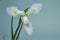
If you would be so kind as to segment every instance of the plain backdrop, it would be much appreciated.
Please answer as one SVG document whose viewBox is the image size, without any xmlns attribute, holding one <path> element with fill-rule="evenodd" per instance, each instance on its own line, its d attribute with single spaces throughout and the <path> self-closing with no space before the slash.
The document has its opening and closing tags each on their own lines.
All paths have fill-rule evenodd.
<svg viewBox="0 0 60 40">
<path fill-rule="evenodd" d="M 24 25 L 23 27 L 20 35 L 19 36 L 18 40 L 60 40 L 60 0 L 0 0 L 0 40 L 4 40 L 3 39 L 7 40 L 11 40 L 11 29 L 10 24 L 11 26 L 10 22 L 11 24 L 11 16 L 8 15 L 6 11 L 6 8 L 12 6 L 16 6 L 18 9 L 23 11 L 24 9 L 30 6 L 34 3 L 42 3 L 43 5 L 42 9 L 41 10 L 38 14 L 32 14 L 31 16 L 30 14 L 28 18 L 31 23 L 32 23 L 33 27 L 33 32 L 31 36 L 28 35 L 24 28 Z M 13 26 L 14 30 L 15 32 L 15 28 L 16 29 L 19 17 L 20 16 L 16 16 L 15 18 L 14 16 L 14 28 Z"/>
</svg>

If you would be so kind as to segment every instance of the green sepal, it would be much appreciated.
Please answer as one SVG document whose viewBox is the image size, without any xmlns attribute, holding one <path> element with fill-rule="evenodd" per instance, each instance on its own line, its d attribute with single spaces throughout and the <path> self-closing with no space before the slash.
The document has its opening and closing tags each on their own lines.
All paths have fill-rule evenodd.
<svg viewBox="0 0 60 40">
<path fill-rule="evenodd" d="M 29 8 L 29 7 L 25 9 L 24 12 L 27 12 Z"/>
</svg>

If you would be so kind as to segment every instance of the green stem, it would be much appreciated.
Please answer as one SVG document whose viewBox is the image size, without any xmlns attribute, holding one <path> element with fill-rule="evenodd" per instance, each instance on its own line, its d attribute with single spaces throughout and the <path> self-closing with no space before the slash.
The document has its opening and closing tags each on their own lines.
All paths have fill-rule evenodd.
<svg viewBox="0 0 60 40">
<path fill-rule="evenodd" d="M 23 23 L 22 21 L 21 26 L 17 35 L 16 40 L 17 40 L 22 29 Z"/>
<path fill-rule="evenodd" d="M 16 36 L 20 26 L 22 21 L 21 18 L 20 16 L 19 21 L 17 28 L 13 37 L 14 37 L 14 40 Z"/>
<path fill-rule="evenodd" d="M 14 40 L 13 37 L 13 17 L 12 15 L 11 24 L 11 34 L 12 40 Z"/>
</svg>

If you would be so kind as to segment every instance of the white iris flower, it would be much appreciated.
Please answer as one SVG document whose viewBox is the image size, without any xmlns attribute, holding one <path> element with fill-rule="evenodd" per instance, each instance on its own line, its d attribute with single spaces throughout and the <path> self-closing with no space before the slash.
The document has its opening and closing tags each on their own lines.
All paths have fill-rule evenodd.
<svg viewBox="0 0 60 40">
<path fill-rule="evenodd" d="M 28 20 L 28 15 L 34 13 L 32 14 L 36 14 L 39 13 L 40 9 L 41 11 L 42 5 L 41 3 L 35 3 L 26 11 L 21 11 L 16 8 L 17 7 L 11 6 L 13 7 L 8 7 L 7 10 L 8 14 L 12 16 L 16 16 L 16 15 L 20 14 L 21 18 L 24 23 L 25 29 L 28 34 L 31 35 L 33 31 L 32 25 Z"/>
</svg>

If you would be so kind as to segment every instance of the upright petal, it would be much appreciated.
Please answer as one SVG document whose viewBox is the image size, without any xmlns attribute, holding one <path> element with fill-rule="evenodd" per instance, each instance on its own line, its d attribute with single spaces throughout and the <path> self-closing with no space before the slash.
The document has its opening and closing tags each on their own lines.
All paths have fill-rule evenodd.
<svg viewBox="0 0 60 40">
<path fill-rule="evenodd" d="M 30 14 L 34 13 L 34 14 L 38 13 L 41 9 L 42 8 L 42 4 L 40 3 L 37 3 L 33 4 L 28 10 L 29 15 Z"/>
</svg>

